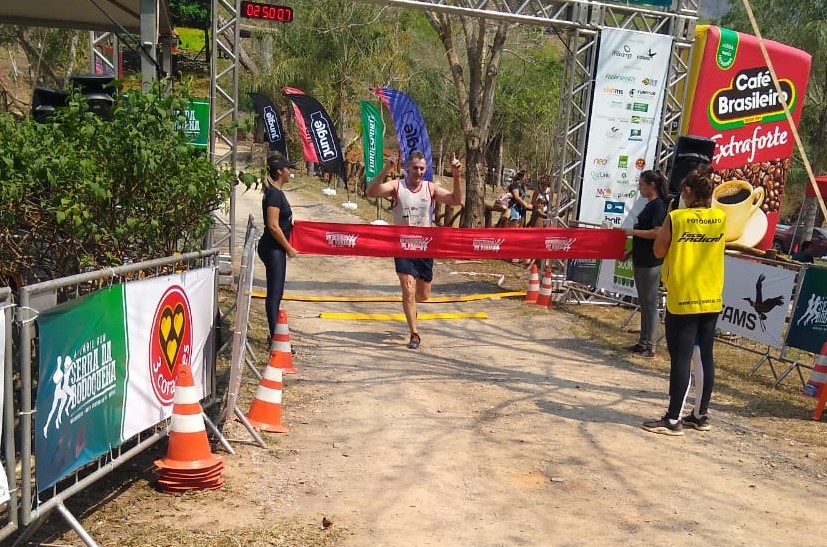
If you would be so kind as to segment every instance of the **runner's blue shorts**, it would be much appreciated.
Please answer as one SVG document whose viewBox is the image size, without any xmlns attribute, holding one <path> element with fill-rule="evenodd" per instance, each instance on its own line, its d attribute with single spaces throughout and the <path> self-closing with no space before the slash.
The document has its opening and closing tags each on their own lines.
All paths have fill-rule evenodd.
<svg viewBox="0 0 827 547">
<path fill-rule="evenodd" d="M 395 258 L 395 268 L 397 273 L 401 273 L 408 274 L 416 278 L 421 279 L 427 282 L 431 282 L 433 278 L 433 259 L 427 258 Z"/>
</svg>

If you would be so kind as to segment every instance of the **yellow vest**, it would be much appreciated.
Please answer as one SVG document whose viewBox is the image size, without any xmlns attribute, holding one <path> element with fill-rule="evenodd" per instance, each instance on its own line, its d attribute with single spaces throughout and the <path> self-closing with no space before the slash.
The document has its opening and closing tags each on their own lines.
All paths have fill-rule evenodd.
<svg viewBox="0 0 827 547">
<path fill-rule="evenodd" d="M 683 208 L 672 211 L 670 215 L 672 236 L 671 244 L 664 261 L 662 279 L 667 291 L 667 310 L 673 314 L 688 314 L 721 312 L 722 307 L 722 296 L 724 280 L 724 263 L 725 245 L 724 234 L 726 218 L 725 213 L 717 209 L 707 208 Z"/>
</svg>

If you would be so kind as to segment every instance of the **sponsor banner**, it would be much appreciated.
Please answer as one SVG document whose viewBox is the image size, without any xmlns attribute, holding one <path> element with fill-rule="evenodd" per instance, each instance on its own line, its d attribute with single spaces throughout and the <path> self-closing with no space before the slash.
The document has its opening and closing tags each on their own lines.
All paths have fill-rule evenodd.
<svg viewBox="0 0 827 547">
<path fill-rule="evenodd" d="M 384 124 L 379 109 L 374 105 L 367 101 L 360 101 L 362 125 L 362 134 L 365 168 L 365 179 L 369 185 L 379 174 L 383 169 L 384 155 Z"/>
<path fill-rule="evenodd" d="M 283 127 L 277 110 L 270 98 L 262 94 L 256 93 L 248 93 L 249 96 L 253 102 L 257 113 L 263 123 L 265 138 L 270 144 L 268 149 L 279 151 L 284 157 L 288 157 L 286 142 L 283 131 Z"/>
<path fill-rule="evenodd" d="M 302 133 L 303 147 L 307 147 L 308 141 L 314 151 L 316 160 L 310 160 L 305 152 L 305 158 L 309 161 L 316 161 L 325 172 L 338 175 L 343 182 L 347 181 L 343 153 L 333 123 L 328 113 L 316 99 L 298 90 L 290 88 L 283 88 L 283 92 L 293 104 L 298 119 L 302 120 L 300 126 Z"/>
<path fill-rule="evenodd" d="M 579 260 L 574 259 L 566 261 L 566 280 L 590 287 L 596 286 L 601 261 L 592 259 Z"/>
<path fill-rule="evenodd" d="M 38 317 L 39 337 L 39 378 L 36 402 L 35 436 L 36 476 L 39 491 L 44 490 L 72 471 L 108 452 L 111 447 L 120 445 L 128 364 L 127 336 L 123 301 L 124 285 L 117 285 L 93 293 L 43 313 Z"/>
<path fill-rule="evenodd" d="M 803 272 L 804 276 L 788 330 L 785 345 L 818 354 L 827 340 L 827 269 L 812 267 L 807 267 Z"/>
<path fill-rule="evenodd" d="M 8 481 L 5 469 L 3 465 L 3 461 L 5 457 L 5 450 L 0 459 L 0 503 L 4 503 L 10 499 Z M 6 329 L 5 310 L 0 305 L 0 364 L 5 368 L 6 334 Z M 3 424 L 5 420 L 2 419 L 5 407 L 4 402 L 5 389 L 3 389 L 3 381 L 0 379 L 0 439 L 3 439 Z"/>
<path fill-rule="evenodd" d="M 146 280 L 106 288 L 45 312 L 38 317 L 39 337 L 39 381 L 36 401 L 35 430 L 36 477 L 39 491 L 43 491 L 68 474 L 93 461 L 130 437 L 170 417 L 176 365 L 191 362 L 200 396 L 204 397 L 205 349 L 214 315 L 214 269 L 207 268 L 165 277 Z"/>
<path fill-rule="evenodd" d="M 479 259 L 535 258 L 580 259 L 619 258 L 623 255 L 626 236 L 622 230 L 591 229 L 539 228 L 490 229 L 439 227 L 419 227 L 384 225 L 331 223 L 295 221 L 290 243 L 300 252 L 322 255 L 381 256 L 393 257 Z"/>
<path fill-rule="evenodd" d="M 410 153 L 414 150 L 418 150 L 424 154 L 426 161 L 426 171 L 424 175 L 424 180 L 433 181 L 433 166 L 431 146 L 425 122 L 417 105 L 409 96 L 397 89 L 377 87 L 372 90 L 386 106 L 391 114 L 395 128 L 403 165 L 407 163 Z"/>
<path fill-rule="evenodd" d="M 780 84 L 781 95 L 776 89 L 756 37 L 724 28 L 698 24 L 693 47 L 686 106 L 681 133 L 709 138 L 716 143 L 712 164 L 724 180 L 744 180 L 763 191 L 763 197 L 757 209 L 750 215 L 748 227 L 736 244 L 765 249 L 771 246 L 794 146 L 794 138 L 784 111 L 782 97 L 790 109 L 793 122 L 798 125 L 801 114 L 811 66 L 811 56 L 804 51 L 770 40 L 763 40 Z"/>
<path fill-rule="evenodd" d="M 629 238 L 626 243 L 625 252 L 629 253 L 629 258 L 618 260 L 601 260 L 596 288 L 605 290 L 609 292 L 631 297 L 637 297 L 637 293 L 634 281 L 634 273 L 632 260 L 630 254 L 633 239 Z"/>
<path fill-rule="evenodd" d="M 190 363 L 200 399 L 207 395 L 206 346 L 215 314 L 214 289 L 215 269 L 203 268 L 171 276 L 142 280 L 128 284 L 125 298 L 130 352 L 129 382 L 125 402 L 129 410 L 124 419 L 123 434 L 125 440 L 171 415 L 177 364 Z"/>
<path fill-rule="evenodd" d="M 725 259 L 725 279 L 723 295 L 723 308 L 718 321 L 718 329 L 734 333 L 756 342 L 777 348 L 783 347 L 783 334 L 788 308 L 795 286 L 796 272 L 779 267 L 728 255 Z"/>
<path fill-rule="evenodd" d="M 198 149 L 208 149 L 209 143 L 210 105 L 208 99 L 196 98 L 190 100 L 186 110 L 178 113 L 186 119 L 182 121 L 175 122 L 175 129 L 184 131 L 188 137 L 191 146 Z"/>
<path fill-rule="evenodd" d="M 672 38 L 661 34 L 653 34 L 620 29 L 603 28 L 601 33 L 586 151 L 583 164 L 583 177 L 578 216 L 579 221 L 595 224 L 609 223 L 612 227 L 620 227 L 638 196 L 638 180 L 641 172 L 653 168 L 656 158 L 672 43 Z"/>
<path fill-rule="evenodd" d="M 302 146 L 303 156 L 306 162 L 314 163 L 318 163 L 319 159 L 310 136 L 301 111 L 296 103 L 291 102 L 293 108 L 295 121 L 297 125 Z M 289 97 L 289 94 L 304 94 L 301 90 L 289 87 L 283 87 L 282 90 L 285 95 Z"/>
</svg>

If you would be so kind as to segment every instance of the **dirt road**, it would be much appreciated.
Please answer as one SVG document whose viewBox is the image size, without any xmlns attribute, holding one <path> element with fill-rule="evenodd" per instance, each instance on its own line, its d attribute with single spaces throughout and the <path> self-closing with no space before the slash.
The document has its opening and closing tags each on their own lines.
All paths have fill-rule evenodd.
<svg viewBox="0 0 827 547">
<path fill-rule="evenodd" d="M 585 337 L 582 314 L 542 309 L 509 299 L 423 304 L 421 312 L 486 312 L 489 318 L 421 321 L 422 347 L 416 351 L 406 349 L 407 331 L 404 321 L 320 319 L 321 312 L 401 313 L 399 302 L 315 301 L 292 299 L 285 302 L 298 374 L 285 376 L 282 423 L 291 429 L 287 434 L 264 434 L 268 448 L 257 447 L 241 424 L 228 421 L 223 428 L 236 453 L 223 455 L 225 484 L 221 489 L 173 496 L 157 492 L 152 462 L 166 453 L 166 443 L 160 443 L 66 504 L 100 546 L 109 547 L 403 547 L 710 546 L 809 546 L 822 544 L 827 450 L 766 434 L 729 403 L 732 394 L 722 389 L 711 405 L 712 430 L 673 438 L 642 431 L 641 421 L 659 416 L 666 407 L 667 377 L 638 367 L 628 356 Z M 288 262 L 287 295 L 316 297 L 399 296 L 391 259 L 301 256 Z M 286 194 L 302 220 L 357 221 L 334 201 L 320 198 L 318 182 L 297 182 Z M 437 261 L 433 296 L 459 296 L 498 291 L 497 286 L 453 270 L 469 263 Z M 31 545 L 83 545 L 56 513 Z M 263 369 L 267 339 L 262 300 L 253 301 L 251 341 Z M 249 213 L 260 216 L 260 193 L 239 194 L 237 219 L 242 236 Z M 246 369 L 239 408 L 246 409 L 259 381 Z M 256 284 L 264 280 L 260 262 L 256 261 Z"/>
<path fill-rule="evenodd" d="M 320 311 L 400 313 L 399 302 L 311 302 L 291 300 L 285 303 L 299 373 L 285 379 L 284 420 L 291 433 L 268 437 L 274 448 L 264 450 L 240 443 L 237 456 L 227 456 L 227 482 L 221 498 L 237 501 L 238 508 L 223 506 L 221 526 L 231 527 L 283 520 L 319 524 L 325 516 L 342 536 L 334 544 L 348 546 L 771 545 L 814 545 L 820 543 L 825 497 L 825 454 L 815 450 L 804 455 L 783 439 L 768 438 L 712 402 L 713 430 L 706 432 L 687 431 L 685 437 L 668 437 L 643 431 L 639 424 L 664 412 L 668 379 L 636 368 L 628 358 L 573 334 L 571 314 L 536 309 L 511 299 L 422 305 L 421 312 L 487 312 L 488 319 L 422 321 L 422 348 L 415 352 L 404 347 L 407 336 L 405 322 L 320 320 Z M 289 262 L 287 294 L 313 296 L 399 295 L 391 259 L 301 256 Z M 453 273 L 451 261 L 437 263 L 433 296 L 462 296 L 497 288 Z M 287 190 L 298 220 L 357 221 L 342 209 L 314 203 L 313 192 Z M 259 194 L 253 191 L 237 199 L 241 233 L 248 214 L 260 215 Z M 244 430 L 228 423 L 229 436 L 243 437 Z M 263 302 L 256 300 L 252 312 L 263 313 Z"/>
</svg>

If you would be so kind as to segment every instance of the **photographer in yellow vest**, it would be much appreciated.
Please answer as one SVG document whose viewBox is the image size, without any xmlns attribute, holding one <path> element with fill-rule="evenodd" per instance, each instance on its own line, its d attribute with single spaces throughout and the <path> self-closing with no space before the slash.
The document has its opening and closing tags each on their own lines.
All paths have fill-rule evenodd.
<svg viewBox="0 0 827 547">
<path fill-rule="evenodd" d="M 703 431 L 710 429 L 707 412 L 714 384 L 715 367 L 713 357 L 713 346 L 718 315 L 722 309 L 726 214 L 710 207 L 714 184 L 714 170 L 708 165 L 700 165 L 683 180 L 680 187 L 681 198 L 686 207 L 677 208 L 677 198 L 673 199 L 669 212 L 654 241 L 654 255 L 664 258 L 662 280 L 667 292 L 665 324 L 666 339 L 671 362 L 669 390 L 669 406 L 665 415 L 659 420 L 644 422 L 643 427 L 647 431 L 669 435 L 683 435 L 683 426 Z M 681 420 L 681 411 L 690 380 L 690 366 L 696 338 L 699 344 L 703 373 L 693 412 Z"/>
</svg>

